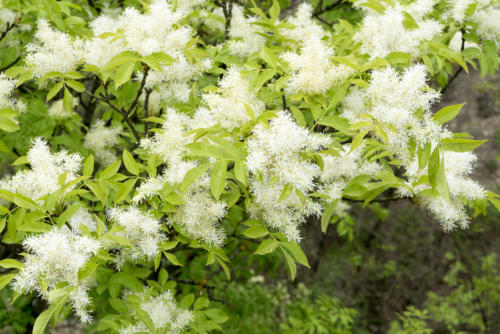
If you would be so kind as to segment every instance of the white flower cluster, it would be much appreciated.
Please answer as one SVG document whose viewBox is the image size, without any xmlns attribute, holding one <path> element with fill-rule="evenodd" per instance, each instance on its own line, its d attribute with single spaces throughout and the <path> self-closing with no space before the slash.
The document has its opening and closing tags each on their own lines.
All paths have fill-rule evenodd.
<svg viewBox="0 0 500 334">
<path fill-rule="evenodd" d="M 0 109 L 10 108 L 19 112 L 24 112 L 26 108 L 25 102 L 15 100 L 12 96 L 13 92 L 16 87 L 16 80 L 6 77 L 4 73 L 0 73 Z"/>
<path fill-rule="evenodd" d="M 340 82 L 352 72 L 349 68 L 343 65 L 334 65 L 330 59 L 335 55 L 333 48 L 330 48 L 325 42 L 321 40 L 321 36 L 313 36 L 304 41 L 300 53 L 288 52 L 282 55 L 282 58 L 289 63 L 292 71 L 291 77 L 288 83 L 287 92 L 292 93 L 323 94 L 334 85 Z"/>
<path fill-rule="evenodd" d="M 204 128 L 219 125 L 230 130 L 236 127 L 239 127 L 261 114 L 264 109 L 264 103 L 256 98 L 255 94 L 250 90 L 249 81 L 244 78 L 239 69 L 231 67 L 223 78 L 219 82 L 220 93 L 208 93 L 203 95 L 203 100 L 207 106 L 198 109 L 193 120 L 193 128 Z"/>
<path fill-rule="evenodd" d="M 284 36 L 292 40 L 303 43 L 311 39 L 322 38 L 327 34 L 323 29 L 312 17 L 313 13 L 313 9 L 311 5 L 305 2 L 298 6 L 295 16 L 288 18 L 286 22 L 291 23 L 294 27 L 291 29 L 284 29 L 281 32 Z"/>
<path fill-rule="evenodd" d="M 59 178 L 62 174 L 66 174 L 66 183 L 76 178 L 81 165 L 82 158 L 78 153 L 70 154 L 63 150 L 57 153 L 51 153 L 48 144 L 41 138 L 37 138 L 33 140 L 32 146 L 28 152 L 27 159 L 31 166 L 31 170 L 23 170 L 16 173 L 12 178 L 5 180 L 0 184 L 0 188 L 8 190 L 14 193 L 19 193 L 35 200 L 52 193 L 60 187 Z"/>
<path fill-rule="evenodd" d="M 432 122 L 430 112 L 430 106 L 439 98 L 439 94 L 427 86 L 427 72 L 424 65 L 413 65 L 405 70 L 401 75 L 393 68 L 389 67 L 373 71 L 370 86 L 365 89 L 353 89 L 344 102 L 343 116 L 353 122 L 366 121 L 365 114 L 370 115 L 383 125 L 393 151 L 401 158 L 409 159 L 408 146 L 409 141 L 413 139 L 418 143 L 423 144 L 433 139 L 437 141 L 448 136 L 447 132 L 442 130 L 436 123 Z M 423 117 L 418 113 L 423 110 Z"/>
<path fill-rule="evenodd" d="M 109 219 L 116 222 L 119 226 L 121 230 L 114 234 L 121 236 L 130 241 L 132 246 L 123 248 L 117 260 L 118 267 L 127 259 L 135 261 L 144 259 L 151 260 L 157 255 L 160 250 L 160 244 L 165 238 L 161 231 L 161 226 L 159 221 L 148 214 L 141 211 L 137 207 L 130 206 L 126 208 L 115 208 L 108 210 L 107 214 Z"/>
<path fill-rule="evenodd" d="M 191 311 L 182 309 L 177 307 L 175 299 L 171 292 L 167 291 L 156 297 L 140 294 L 139 297 L 142 301 L 140 308 L 148 314 L 158 332 L 169 334 L 178 334 L 186 330 L 193 319 L 193 315 Z M 136 318 L 136 324 L 121 328 L 120 330 L 120 334 L 125 334 L 144 333 L 149 332 L 148 327 L 140 320 Z"/>
<path fill-rule="evenodd" d="M 81 59 L 80 51 L 69 35 L 51 28 L 48 22 L 44 20 L 38 20 L 38 28 L 35 34 L 36 41 L 26 45 L 27 53 L 25 60 L 29 68 L 36 77 L 39 78 L 50 72 L 61 72 L 63 73 L 75 70 Z"/>
<path fill-rule="evenodd" d="M 262 31 L 257 25 L 251 24 L 257 21 L 257 17 L 246 17 L 241 6 L 233 5 L 231 24 L 229 32 L 230 39 L 228 43 L 229 48 L 232 53 L 241 57 L 248 57 L 253 53 L 260 50 L 266 44 L 266 39 L 261 35 Z"/>
<path fill-rule="evenodd" d="M 468 223 L 464 205 L 459 198 L 471 200 L 479 199 L 484 197 L 484 191 L 480 185 L 468 177 L 472 170 L 475 155 L 471 152 L 463 153 L 444 151 L 443 159 L 445 167 L 445 174 L 451 197 L 450 202 L 441 197 L 434 197 L 418 194 L 430 187 L 418 183 L 419 179 L 428 173 L 427 166 L 419 171 L 418 160 L 411 148 L 410 141 L 416 143 L 418 147 L 422 147 L 427 143 L 434 149 L 440 141 L 451 136 L 448 131 L 432 120 L 430 107 L 439 97 L 438 93 L 426 86 L 427 74 L 424 65 L 413 65 L 400 74 L 394 69 L 389 67 L 384 69 L 373 71 L 370 86 L 364 89 L 355 89 L 346 97 L 342 115 L 352 122 L 367 121 L 366 114 L 370 115 L 379 122 L 387 135 L 389 149 L 399 160 L 406 171 L 407 185 L 410 189 L 400 189 L 400 195 L 405 196 L 417 196 L 436 216 L 444 230 L 450 230 L 456 226 L 465 227 Z"/>
<path fill-rule="evenodd" d="M 221 201 L 216 201 L 211 194 L 209 189 L 210 179 L 208 174 L 206 173 L 195 180 L 182 196 L 184 204 L 180 205 L 176 211 L 169 219 L 169 224 L 178 223 L 188 235 L 212 245 L 218 246 L 222 246 L 225 236 L 224 231 L 218 228 L 218 221 L 223 218 L 226 213 L 226 204 Z"/>
<path fill-rule="evenodd" d="M 79 282 L 78 275 L 79 270 L 83 268 L 90 258 L 97 253 L 101 246 L 100 242 L 92 238 L 75 234 L 67 230 L 60 230 L 55 228 L 46 233 L 27 237 L 23 242 L 24 249 L 29 253 L 25 255 L 24 266 L 20 271 L 13 284 L 14 289 L 19 293 L 30 291 L 35 291 L 43 297 L 47 298 L 47 292 L 54 288 L 60 283 L 68 283 L 73 289 L 69 297 L 75 311 L 80 320 L 85 323 L 91 320 L 87 309 L 91 302 L 87 292 L 90 287 L 91 281 L 87 279 Z"/>
<path fill-rule="evenodd" d="M 500 43 L 500 20 L 498 19 L 500 16 L 500 3 L 490 0 L 449 0 L 449 6 L 450 4 L 449 14 L 453 19 L 462 24 L 466 21 L 470 21 L 478 25 L 476 31 L 479 36 L 484 39 L 489 39 Z M 472 8 L 474 8 L 473 14 L 467 17 L 468 11 Z"/>
<path fill-rule="evenodd" d="M 420 53 L 420 46 L 423 41 L 430 40 L 442 31 L 442 27 L 438 21 L 424 18 L 433 10 L 435 4 L 435 0 L 417 0 L 407 5 L 396 2 L 393 6 L 388 5 L 382 14 L 370 9 L 362 22 L 360 29 L 354 36 L 354 40 L 362 44 L 361 49 L 362 52 L 368 54 L 371 58 L 384 57 L 393 52 L 404 52 L 417 57 Z M 409 20 L 419 27 L 405 28 L 405 20 Z"/>
<path fill-rule="evenodd" d="M 259 124 L 254 128 L 252 137 L 247 141 L 248 151 L 246 162 L 248 169 L 253 175 L 251 186 L 251 191 L 254 196 L 250 210 L 253 217 L 261 219 L 269 226 L 277 229 L 284 233 L 290 240 L 300 240 L 298 226 L 304 222 L 307 216 L 321 213 L 321 206 L 299 195 L 309 193 L 314 187 L 313 179 L 320 174 L 320 169 L 317 165 L 306 160 L 302 157 L 303 153 L 316 151 L 330 144 L 330 137 L 322 135 L 310 133 L 307 129 L 299 127 L 288 113 L 281 110 L 269 124 Z M 281 195 L 285 187 L 292 187 L 293 190 L 288 197 L 280 200 Z"/>
<path fill-rule="evenodd" d="M 109 165 L 116 160 L 116 156 L 113 151 L 113 147 L 118 144 L 120 135 L 122 131 L 121 127 L 116 126 L 114 127 L 106 127 L 104 122 L 101 120 L 97 120 L 92 126 L 85 136 L 83 146 L 87 149 L 91 150 L 95 153 L 95 157 L 97 161 L 104 165 Z"/>
</svg>

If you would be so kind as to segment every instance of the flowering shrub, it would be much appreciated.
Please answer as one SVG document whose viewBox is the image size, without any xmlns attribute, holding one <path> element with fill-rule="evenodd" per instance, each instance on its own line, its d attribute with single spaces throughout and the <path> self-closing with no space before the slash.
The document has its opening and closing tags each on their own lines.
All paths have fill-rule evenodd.
<svg viewBox="0 0 500 334">
<path fill-rule="evenodd" d="M 500 199 L 470 178 L 477 158 L 472 151 L 483 143 L 464 133 L 452 133 L 445 125 L 461 111 L 463 104 L 434 109 L 441 93 L 460 71 L 479 67 L 482 75 L 493 75 L 498 65 L 499 24 L 500 6 L 491 0 L 339 1 L 300 4 L 290 16 L 280 15 L 280 3 L 274 0 L 270 6 L 227 0 L 168 0 L 110 2 L 106 1 L 7 0 L 1 3 L 2 39 L 0 86 L 0 149 L 3 161 L 15 166 L 0 181 L 2 243 L 21 245 L 18 256 L 0 261 L 6 272 L 0 279 L 0 288 L 10 284 L 16 297 L 33 291 L 47 302 L 47 308 L 35 321 L 33 333 L 42 333 L 50 320 L 55 324 L 72 312 L 84 323 L 92 322 L 92 310 L 97 307 L 104 310 L 95 330 L 124 333 L 204 333 L 222 328 L 227 318 L 210 294 L 209 277 L 195 282 L 183 268 L 185 262 L 199 260 L 231 279 L 231 254 L 234 244 L 246 243 L 238 249 L 260 255 L 281 252 L 294 280 L 298 264 L 310 266 L 300 246 L 302 225 L 320 223 L 323 232 L 335 222 L 340 234 L 352 237 L 350 204 L 406 199 L 429 210 L 445 232 L 468 227 L 470 216 L 490 202 L 498 208 Z M 349 13 L 346 18 L 328 23 L 320 16 L 329 9 Z M 177 288 L 183 284 L 200 286 L 199 298 Z M 255 247 L 247 247 L 248 240 L 259 244 Z"/>
</svg>

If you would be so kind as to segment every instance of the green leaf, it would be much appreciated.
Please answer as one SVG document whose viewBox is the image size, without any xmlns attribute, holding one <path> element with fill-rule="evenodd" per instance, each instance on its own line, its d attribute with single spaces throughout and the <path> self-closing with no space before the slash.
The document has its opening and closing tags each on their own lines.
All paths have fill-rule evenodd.
<svg viewBox="0 0 500 334">
<path fill-rule="evenodd" d="M 100 179 L 109 179 L 115 175 L 118 171 L 121 165 L 121 160 L 117 160 L 103 171 L 100 176 Z"/>
<path fill-rule="evenodd" d="M 244 161 L 237 159 L 239 160 L 235 160 L 234 167 L 234 172 L 236 179 L 242 183 L 242 184 L 247 185 L 247 169 Z"/>
<path fill-rule="evenodd" d="M 36 202 L 29 198 L 21 194 L 17 193 L 14 196 L 14 203 L 18 206 L 24 208 L 38 210 L 40 209 L 40 207 Z"/>
<path fill-rule="evenodd" d="M 255 252 L 255 254 L 260 255 L 265 255 L 271 253 L 278 247 L 279 243 L 274 239 L 266 239 L 262 241 Z"/>
<path fill-rule="evenodd" d="M 98 264 L 93 262 L 87 262 L 84 267 L 79 270 L 78 275 L 78 280 L 80 281 L 93 275 L 96 270 L 98 266 Z"/>
<path fill-rule="evenodd" d="M 83 172 L 83 176 L 86 177 L 91 177 L 94 169 L 94 158 L 92 154 L 90 155 L 89 155 L 84 164 Z"/>
<path fill-rule="evenodd" d="M 179 189 L 183 194 L 188 188 L 194 181 L 196 179 L 204 173 L 210 168 L 210 164 L 207 163 L 194 168 L 190 170 L 186 173 L 182 182 L 179 187 Z"/>
<path fill-rule="evenodd" d="M 7 132 L 14 132 L 20 129 L 16 122 L 10 119 L 6 118 L 0 118 L 0 129 Z"/>
<path fill-rule="evenodd" d="M 260 57 L 271 67 L 275 69 L 278 61 L 278 58 L 271 49 L 267 47 L 263 47 L 259 53 Z"/>
<path fill-rule="evenodd" d="M 15 166 L 27 164 L 29 163 L 27 156 L 22 156 L 18 158 L 12 163 L 12 166 Z"/>
<path fill-rule="evenodd" d="M 131 76 L 135 67 L 135 62 L 129 62 L 131 63 L 126 63 L 122 65 L 117 69 L 117 73 L 114 77 L 115 84 L 116 88 L 118 88 L 125 83 L 130 80 Z"/>
<path fill-rule="evenodd" d="M 21 262 L 17 260 L 13 259 L 4 259 L 0 261 L 0 267 L 8 269 L 18 269 L 20 270 L 24 268 L 24 264 Z"/>
<path fill-rule="evenodd" d="M 243 234 L 248 237 L 253 239 L 256 238 L 260 238 L 265 236 L 269 233 L 266 227 L 260 226 L 253 226 L 243 231 Z"/>
<path fill-rule="evenodd" d="M 68 80 L 70 81 L 66 81 L 66 85 L 78 92 L 81 93 L 85 91 L 85 86 L 81 83 L 77 81 L 73 80 Z"/>
<path fill-rule="evenodd" d="M 282 250 L 286 260 L 290 273 L 292 281 L 295 279 L 297 270 L 295 261 L 294 260 L 291 255 L 289 255 L 287 251 L 282 247 Z"/>
<path fill-rule="evenodd" d="M 439 147 L 436 147 L 430 157 L 428 167 L 428 173 L 429 181 L 433 188 L 441 195 L 447 200 L 449 200 L 449 190 L 445 172 L 444 160 L 441 156 Z"/>
<path fill-rule="evenodd" d="M 282 243 L 290 252 L 293 256 L 297 262 L 307 267 L 308 268 L 310 268 L 307 258 L 303 251 L 298 243 L 291 242 L 285 241 L 287 242 L 282 242 Z"/>
<path fill-rule="evenodd" d="M 465 103 L 454 105 L 453 105 L 445 107 L 441 109 L 435 114 L 434 113 L 433 119 L 434 121 L 440 124 L 444 124 L 450 121 L 456 117 L 458 115 Z"/>
<path fill-rule="evenodd" d="M 130 52 L 122 52 L 122 53 L 118 55 L 113 58 L 105 65 L 104 70 L 109 70 L 119 66 L 126 63 L 134 62 L 139 60 L 137 56 L 134 55 Z"/>
<path fill-rule="evenodd" d="M 63 82 L 58 82 L 50 89 L 46 97 L 46 102 L 49 102 L 63 87 Z"/>
<path fill-rule="evenodd" d="M 178 306 L 181 308 L 186 309 L 190 308 L 193 303 L 195 299 L 193 294 L 189 294 L 185 296 L 179 301 L 179 302 Z"/>
<path fill-rule="evenodd" d="M 463 152 L 467 152 L 472 151 L 487 141 L 488 140 L 478 140 L 462 138 L 458 138 L 454 139 L 450 138 L 445 138 L 447 139 L 442 140 L 441 145 L 442 143 L 442 149 L 446 151 Z"/>
<path fill-rule="evenodd" d="M 271 18 L 273 22 L 276 22 L 278 20 L 280 12 L 280 6 L 278 1 L 277 0 L 273 0 L 273 4 L 270 9 L 269 12 Z"/>
<path fill-rule="evenodd" d="M 217 260 L 219 264 L 222 268 L 225 274 L 228 281 L 230 280 L 231 276 L 231 275 L 230 271 L 228 267 L 224 262 L 223 260 L 218 257 L 216 257 Z"/>
<path fill-rule="evenodd" d="M 419 26 L 418 25 L 410 14 L 406 11 L 404 11 L 403 14 L 404 16 L 403 25 L 406 29 L 411 30 L 418 29 Z"/>
<path fill-rule="evenodd" d="M 386 59 L 389 63 L 394 64 L 410 64 L 411 62 L 411 57 L 409 54 L 401 52 L 393 52 L 386 56 Z"/>
<path fill-rule="evenodd" d="M 210 188 L 211 192 L 215 199 L 219 200 L 220 196 L 222 193 L 225 187 L 227 171 L 227 160 L 218 160 L 215 164 L 211 173 L 210 182 Z"/>
<path fill-rule="evenodd" d="M 33 326 L 33 334 L 43 334 L 48 323 L 51 318 L 54 314 L 59 313 L 69 297 L 69 293 L 67 293 L 38 316 Z"/>
<path fill-rule="evenodd" d="M 183 266 L 183 265 L 174 254 L 166 252 L 164 252 L 165 257 L 173 264 L 177 266 Z"/>
<path fill-rule="evenodd" d="M 201 297 L 197 298 L 193 306 L 194 310 L 199 310 L 204 309 L 208 307 L 210 303 L 209 299 L 206 297 Z"/>
<path fill-rule="evenodd" d="M 325 207 L 321 218 L 321 229 L 323 233 L 327 233 L 326 232 L 328 225 L 330 222 L 334 212 L 334 210 L 337 204 L 337 201 L 334 201 L 329 204 L 329 205 Z"/>
<path fill-rule="evenodd" d="M 78 203 L 67 208 L 60 216 L 55 219 L 57 223 L 58 227 L 60 227 L 66 223 L 82 206 L 82 203 Z"/>
<path fill-rule="evenodd" d="M 286 183 L 282 191 L 278 200 L 278 202 L 284 200 L 289 197 L 293 190 L 294 189 L 292 185 L 288 183 Z"/>
<path fill-rule="evenodd" d="M 13 273 L 15 274 L 8 274 L 0 276 L 0 290 L 1 290 L 6 287 L 15 276 L 16 278 L 17 274 Z"/>
<path fill-rule="evenodd" d="M 132 155 L 129 151 L 125 149 L 123 152 L 123 161 L 126 168 L 131 174 L 135 175 L 139 175 L 140 169 L 139 170 L 139 166 L 137 163 L 134 159 Z"/>
<path fill-rule="evenodd" d="M 64 110 L 68 113 L 72 113 L 73 111 L 73 103 L 74 99 L 73 96 L 70 91 L 66 88 L 65 87 L 63 101 L 63 106 Z"/>
</svg>

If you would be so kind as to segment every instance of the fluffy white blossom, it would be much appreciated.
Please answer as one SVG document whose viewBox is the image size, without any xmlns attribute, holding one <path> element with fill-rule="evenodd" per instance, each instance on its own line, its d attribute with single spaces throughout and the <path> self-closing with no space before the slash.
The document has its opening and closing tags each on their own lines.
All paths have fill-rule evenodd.
<svg viewBox="0 0 500 334">
<path fill-rule="evenodd" d="M 440 94 L 428 88 L 426 68 L 422 65 L 413 65 L 400 74 L 394 69 L 390 67 L 373 71 L 369 87 L 362 89 L 353 89 L 344 101 L 344 107 L 342 116 L 353 122 L 366 121 L 363 115 L 370 115 L 383 125 L 392 149 L 401 158 L 409 160 L 408 141 L 413 138 L 417 142 L 422 144 L 432 140 L 437 140 L 447 137 L 448 133 L 442 130 L 440 126 L 432 121 L 430 114 L 430 107 Z"/>
<path fill-rule="evenodd" d="M 112 148 L 119 143 L 119 136 L 122 130 L 121 127 L 106 127 L 104 122 L 98 119 L 92 126 L 85 136 L 83 146 L 88 149 L 94 151 L 96 160 L 105 165 L 109 165 L 116 160 L 116 156 Z"/>
<path fill-rule="evenodd" d="M 406 6 L 397 3 L 393 6 L 388 6 L 382 14 L 371 10 L 367 13 L 362 22 L 360 29 L 354 36 L 354 40 L 362 44 L 361 51 L 367 54 L 372 58 L 380 57 L 384 57 L 393 52 L 405 52 L 415 56 L 420 55 L 420 46 L 423 41 L 430 40 L 442 31 L 442 26 L 436 21 L 432 19 L 426 19 L 424 16 L 431 12 L 434 5 L 434 0 L 418 0 Z M 410 15 L 418 26 L 417 28 L 407 29 L 404 24 L 405 18 L 405 13 Z"/>
<path fill-rule="evenodd" d="M 149 75 L 146 82 L 146 87 L 149 88 L 157 87 L 161 100 L 175 100 L 188 103 L 191 92 L 191 80 L 201 75 L 204 71 L 209 70 L 212 66 L 212 61 L 208 58 L 194 64 L 190 64 L 184 55 L 180 54 L 172 65 L 162 67 L 160 71 L 150 71 Z M 142 74 L 138 77 L 142 78 Z"/>
<path fill-rule="evenodd" d="M 231 24 L 229 32 L 230 39 L 228 42 L 229 48 L 232 53 L 242 57 L 249 57 L 252 53 L 257 52 L 265 45 L 266 40 L 264 36 L 257 34 L 263 31 L 258 26 L 251 24 L 258 19 L 255 17 L 246 17 L 243 11 L 243 8 L 235 5 L 232 11 L 232 15 Z"/>
<path fill-rule="evenodd" d="M 225 237 L 224 231 L 218 227 L 219 220 L 223 218 L 226 213 L 226 204 L 221 201 L 216 201 L 213 197 L 210 191 L 210 179 L 207 173 L 195 180 L 185 192 L 182 196 L 183 202 L 176 211 L 169 219 L 170 224 L 177 223 L 188 234 L 194 238 L 216 246 L 222 246 Z"/>
<path fill-rule="evenodd" d="M 493 40 L 500 43 L 500 7 L 498 8 L 490 8 L 477 11 L 474 15 L 473 19 L 478 25 L 477 29 L 477 33 L 481 38 Z"/>
<path fill-rule="evenodd" d="M 37 138 L 33 140 L 32 146 L 28 152 L 27 159 L 31 166 L 31 170 L 21 170 L 8 180 L 3 182 L 0 188 L 19 193 L 35 200 L 45 195 L 50 194 L 57 190 L 60 186 L 59 181 L 59 176 L 66 173 L 66 183 L 76 178 L 81 165 L 82 158 L 78 153 L 70 154 L 63 150 L 57 153 L 51 153 L 48 144 L 41 138 Z"/>
<path fill-rule="evenodd" d="M 298 224 L 304 221 L 305 216 L 319 212 L 321 208 L 308 201 L 303 203 L 296 192 L 292 192 L 286 200 L 278 201 L 285 186 L 290 186 L 299 192 L 306 193 L 312 190 L 314 186 L 313 179 L 319 175 L 320 170 L 317 165 L 305 160 L 301 154 L 318 150 L 330 144 L 330 139 L 326 136 L 310 133 L 307 129 L 299 127 L 288 113 L 281 110 L 269 124 L 259 124 L 254 128 L 252 137 L 248 141 L 248 155 L 246 161 L 248 169 L 253 175 L 251 188 L 254 199 L 254 206 L 251 210 L 252 214 L 261 219 L 272 228 L 277 228 L 287 235 L 291 240 L 299 240 Z"/>
<path fill-rule="evenodd" d="M 133 206 L 125 208 L 115 208 L 108 210 L 107 214 L 109 219 L 116 222 L 121 229 L 117 234 L 129 240 L 132 245 L 131 247 L 123 248 L 117 261 L 119 266 L 124 260 L 129 259 L 135 261 L 144 259 L 151 260 L 157 255 L 160 250 L 160 243 L 164 240 L 164 236 L 161 232 L 161 227 L 160 222 L 149 214 L 144 212 Z"/>
<path fill-rule="evenodd" d="M 0 73 L 0 108 L 11 108 L 19 112 L 24 112 L 26 108 L 25 104 L 21 101 L 15 100 L 12 96 L 16 87 L 16 80 L 7 77 L 4 73 Z"/>
<path fill-rule="evenodd" d="M 300 53 L 288 52 L 282 55 L 282 58 L 287 61 L 290 65 L 292 72 L 287 89 L 291 93 L 322 94 L 335 84 L 340 82 L 352 72 L 350 69 L 343 65 L 334 65 L 330 59 L 335 55 L 333 48 L 328 47 L 328 45 L 318 37 L 314 36 L 304 41 Z"/>
<path fill-rule="evenodd" d="M 156 52 L 162 52 L 175 55 L 181 53 L 184 47 L 191 38 L 191 28 L 186 26 L 179 26 L 180 21 L 184 16 L 183 11 L 173 11 L 170 4 L 164 0 L 155 0 L 150 4 L 148 13 L 143 14 L 131 7 L 125 9 L 123 13 L 119 18 L 117 24 L 119 28 L 123 31 L 123 37 L 128 49 L 137 52 L 143 56 L 146 56 Z"/>
<path fill-rule="evenodd" d="M 51 27 L 47 21 L 43 20 L 38 20 L 38 28 L 35 34 L 35 41 L 26 46 L 27 52 L 25 60 L 29 68 L 37 78 L 39 78 L 50 72 L 60 72 L 65 73 L 75 69 L 81 59 L 79 49 L 75 47 L 71 38 L 68 34 L 56 30 Z"/>
<path fill-rule="evenodd" d="M 96 231 L 97 223 L 90 212 L 88 208 L 80 208 L 69 220 L 68 222 L 73 232 L 78 234 L 82 234 L 82 226 L 86 229 L 91 232 Z"/>
<path fill-rule="evenodd" d="M 312 38 L 322 38 L 325 34 L 323 28 L 312 18 L 313 10 L 312 6 L 306 2 L 304 2 L 298 6 L 295 16 L 288 18 L 287 21 L 295 26 L 291 29 L 284 29 L 282 32 L 283 35 L 288 38 L 300 42 L 305 42 Z"/>
<path fill-rule="evenodd" d="M 226 75 L 219 82 L 220 93 L 208 93 L 203 95 L 203 100 L 207 107 L 202 107 L 198 109 L 194 117 L 193 124 L 194 128 L 210 127 L 218 124 L 225 128 L 230 129 L 241 126 L 247 122 L 260 115 L 264 109 L 264 103 L 258 99 L 250 88 L 248 80 L 244 78 L 239 69 L 233 67 L 228 70 Z"/>
<path fill-rule="evenodd" d="M 143 294 L 138 295 L 143 300 L 139 307 L 148 314 L 157 331 L 168 334 L 176 334 L 180 333 L 184 330 L 186 330 L 193 318 L 191 311 L 182 309 L 177 307 L 175 299 L 171 292 L 167 291 L 156 297 Z M 142 322 L 140 319 L 135 319 L 136 323 L 120 329 L 120 334 L 132 334 L 140 332 L 149 332 L 147 325 Z"/>
<path fill-rule="evenodd" d="M 64 282 L 75 288 L 70 294 L 70 300 L 76 313 L 82 322 L 89 322 L 91 319 L 87 309 L 90 303 L 90 299 L 87 292 L 89 287 L 89 280 L 79 281 L 78 276 L 79 270 L 83 268 L 90 258 L 97 253 L 101 246 L 100 242 L 87 236 L 81 236 L 55 228 L 48 232 L 40 235 L 27 237 L 23 242 L 23 246 L 28 253 L 25 255 L 24 266 L 16 277 L 13 286 L 18 293 L 29 291 L 35 291 L 44 297 L 48 297 L 41 285 L 42 281 L 49 291 L 57 286 L 60 283 Z"/>
<path fill-rule="evenodd" d="M 187 135 L 187 132 L 191 130 L 191 118 L 185 114 L 177 112 L 173 109 L 169 108 L 165 111 L 164 118 L 165 120 L 162 126 L 161 132 L 157 132 L 152 138 L 146 138 L 141 141 L 141 146 L 146 149 L 157 155 L 164 161 L 171 164 L 180 160 L 187 150 L 187 149 L 183 146 L 193 141 L 193 135 Z"/>
</svg>

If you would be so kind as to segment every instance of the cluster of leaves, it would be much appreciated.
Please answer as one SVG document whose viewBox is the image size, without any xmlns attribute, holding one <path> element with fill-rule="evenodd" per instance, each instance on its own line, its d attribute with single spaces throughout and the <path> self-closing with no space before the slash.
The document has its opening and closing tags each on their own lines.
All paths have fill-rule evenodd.
<svg viewBox="0 0 500 334">
<path fill-rule="evenodd" d="M 134 315 L 154 333 L 155 327 L 148 314 L 140 309 L 140 300 L 136 295 L 147 289 L 153 296 L 169 290 L 178 292 L 179 307 L 194 311 L 191 333 L 204 333 L 219 329 L 228 320 L 209 281 L 223 274 L 229 281 L 234 274 L 231 270 L 233 256 L 240 252 L 248 255 L 249 264 L 265 261 L 260 256 L 281 253 L 293 280 L 297 274 L 297 264 L 310 268 L 309 261 L 300 246 L 257 220 L 250 219 L 247 210 L 250 199 L 247 173 L 243 162 L 246 154 L 238 138 L 248 136 L 251 127 L 243 128 L 236 133 L 225 133 L 216 128 L 200 130 L 195 136 L 209 138 L 212 144 L 196 142 L 187 145 L 190 156 L 200 158 L 200 165 L 189 171 L 179 186 L 165 186 L 159 195 L 140 204 L 156 218 L 161 220 L 183 203 L 182 195 L 199 176 L 211 169 L 210 191 L 214 198 L 225 202 L 229 210 L 221 224 L 228 237 L 225 247 L 219 248 L 201 243 L 185 234 L 179 226 L 161 226 L 170 239 L 161 244 L 161 250 L 154 260 L 125 264 L 118 273 L 112 266 L 113 250 L 131 247 L 130 241 L 118 235 L 119 228 L 106 222 L 106 209 L 119 205 L 133 205 L 132 198 L 139 183 L 157 175 L 163 164 L 157 157 L 138 147 L 139 140 L 164 121 L 157 117 L 149 117 L 147 107 L 139 104 L 140 96 L 148 93 L 143 84 L 149 70 L 157 70 L 174 62 L 165 52 L 144 56 L 127 51 L 113 58 L 103 69 L 91 65 L 68 73 L 51 72 L 36 81 L 23 63 L 24 46 L 33 39 L 33 31 L 14 30 L 8 37 L 18 45 L 0 49 L 0 67 L 9 77 L 17 79 L 18 99 L 26 101 L 27 112 L 19 114 L 10 109 L 0 110 L 0 140 L 1 162 L 11 164 L 4 168 L 11 172 L 24 168 L 29 141 L 36 136 L 43 136 L 52 147 L 64 148 L 86 156 L 81 176 L 68 182 L 65 175 L 59 178 L 60 189 L 37 200 L 1 189 L 0 198 L 10 204 L 0 207 L 2 243 L 19 245 L 27 235 L 46 232 L 55 226 L 62 228 L 81 207 L 90 207 L 98 223 L 96 231 L 83 230 L 82 234 L 111 244 L 110 250 L 100 250 L 79 274 L 79 281 L 93 276 L 98 283 L 94 295 L 99 322 L 95 329 L 101 331 L 116 331 Z M 337 143 L 352 141 L 351 150 L 365 144 L 367 157 L 396 167 L 399 163 L 390 155 L 384 142 L 370 140 L 367 135 L 372 132 L 382 139 L 388 137 L 376 119 L 352 125 L 338 115 L 337 108 L 351 87 L 368 87 L 370 71 L 390 65 L 402 70 L 414 61 L 409 54 L 398 52 L 374 60 L 355 52 L 359 46 L 352 41 L 360 15 L 351 5 L 330 11 L 323 1 L 317 1 L 315 16 L 334 20 L 336 62 L 350 68 L 354 73 L 339 86 L 323 95 L 310 96 L 303 94 L 282 95 L 290 71 L 289 65 L 276 56 L 287 50 L 278 31 L 285 24 L 278 20 L 282 3 L 268 1 L 262 6 L 246 5 L 258 18 L 257 23 L 267 40 L 267 46 L 244 61 L 230 54 L 226 46 L 219 48 L 209 44 L 215 40 L 223 41 L 223 33 L 190 42 L 184 53 L 192 63 L 209 56 L 215 64 L 199 82 L 195 82 L 188 102 L 173 105 L 180 111 L 192 114 L 201 104 L 200 93 L 215 90 L 218 77 L 230 66 L 242 66 L 252 87 L 269 110 L 288 108 L 299 125 L 313 130 L 320 127 L 334 130 Z M 429 42 L 421 59 L 438 84 L 446 88 L 455 65 L 466 71 L 479 64 L 481 75 L 492 74 L 498 66 L 497 45 L 492 41 L 481 41 L 480 47 L 451 51 L 447 43 L 461 29 L 466 41 L 480 42 L 472 27 L 453 27 L 438 41 Z M 16 24 L 34 25 L 38 18 L 46 19 L 59 29 L 73 36 L 87 36 L 89 32 L 86 22 L 104 7 L 99 1 L 9 0 L 3 4 L 21 14 Z M 291 306 L 285 322 L 280 326 L 284 333 L 302 332 L 319 333 L 349 333 L 356 312 L 334 299 L 322 297 L 314 301 L 301 302 Z M 430 145 L 416 149 L 420 168 L 428 165 L 428 182 L 438 194 L 448 195 L 441 155 L 444 150 L 459 152 L 471 151 L 482 143 L 463 135 L 445 140 L 432 151 Z M 83 147 L 83 137 L 95 119 L 125 127 L 118 150 L 122 158 L 107 166 L 97 165 L 90 151 Z M 367 204 L 385 191 L 402 185 L 403 181 L 388 167 L 389 172 L 379 174 L 377 180 L 365 175 L 354 179 L 343 192 L 346 199 Z M 69 297 L 73 287 L 63 285 L 48 292 L 49 308 L 39 315 L 32 330 L 41 334 L 50 320 L 55 324 L 70 313 Z M 349 215 L 339 218 L 334 215 L 335 202 L 325 209 L 321 221 L 321 229 L 325 233 L 329 224 L 336 224 L 339 235 L 353 239 L 353 220 Z M 408 331 L 426 333 L 421 324 L 426 315 L 410 309 L 402 318 L 402 326 Z M 64 110 L 75 113 L 70 119 L 58 120 L 48 116 L 46 102 L 62 97 Z M 24 266 L 20 261 L 9 259 L 0 261 L 0 266 L 8 272 L 0 278 L 0 287 L 5 287 Z M 454 118 L 462 107 L 458 105 L 443 108 L 434 115 L 434 121 L 444 124 Z M 251 124 L 270 120 L 270 112 L 265 112 Z M 142 7 L 141 1 L 124 1 L 123 6 Z M 283 200 L 294 191 L 293 187 L 284 187 L 282 195 Z M 349 12 L 348 20 L 338 18 L 345 11 Z M 498 199 L 491 193 L 491 202 L 498 205 Z M 372 1 L 375 10 L 384 4 Z M 201 24 L 193 24 L 194 31 L 202 29 Z M 133 292 L 126 298 L 121 298 L 126 290 Z M 142 71 L 143 81 L 135 75 Z M 81 103 L 74 107 L 76 97 Z"/>
</svg>

